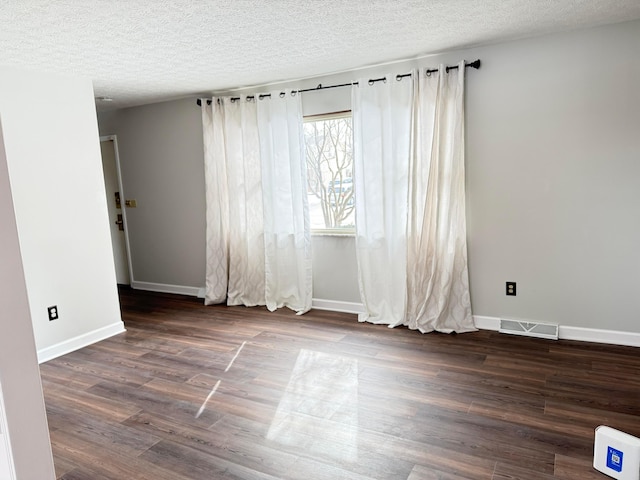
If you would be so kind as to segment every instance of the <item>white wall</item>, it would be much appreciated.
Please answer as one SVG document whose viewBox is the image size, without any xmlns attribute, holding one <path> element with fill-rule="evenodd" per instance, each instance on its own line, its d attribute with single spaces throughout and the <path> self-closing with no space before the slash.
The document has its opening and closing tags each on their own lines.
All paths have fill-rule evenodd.
<svg viewBox="0 0 640 480">
<path fill-rule="evenodd" d="M 640 280 L 640 223 L 637 209 L 640 204 L 640 82 L 640 22 L 634 22 L 547 36 L 459 51 L 367 70 L 362 70 L 285 85 L 302 88 L 341 83 L 365 77 L 409 72 L 410 67 L 457 63 L 460 59 L 483 60 L 480 71 L 467 69 L 467 98 L 466 107 L 468 239 L 472 305 L 474 315 L 554 322 L 562 325 L 640 333 L 640 298 L 637 294 Z M 314 298 L 359 302 L 355 261 L 344 261 L 353 238 L 315 237 L 314 242 Z M 305 114 L 342 109 L 348 102 L 348 88 L 305 93 L 303 99 Z M 137 166 L 135 182 L 148 184 L 154 169 L 169 159 L 164 156 Z M 127 122 L 126 127 L 134 132 L 143 128 L 163 134 L 167 119 L 147 117 L 144 128 Z M 200 117 L 194 104 L 187 118 L 177 117 L 192 129 Z M 145 218 L 146 228 L 160 229 L 161 217 L 156 213 Z M 172 132 L 173 138 L 197 137 L 176 123 Z M 518 296 L 505 297 L 505 281 L 518 282 Z M 176 284 L 185 272 L 164 272 L 163 282 Z M 192 230 L 198 238 L 197 254 L 203 262 L 204 238 L 199 231 Z M 168 103 L 162 115 L 175 115 Z M 189 187 L 200 191 L 201 179 Z M 170 251 L 161 245 L 154 246 L 159 250 Z"/>
<path fill-rule="evenodd" d="M 0 111 L 3 121 L 6 152 L 36 346 L 41 360 L 47 359 L 124 330 L 120 315 L 107 214 L 106 202 L 92 84 L 87 80 L 39 74 L 0 68 Z M 52 322 L 48 320 L 47 307 L 57 304 L 60 318 Z"/>
<path fill-rule="evenodd" d="M 51 479 L 55 477 L 48 430 L 27 295 L 10 186 L 1 123 L 0 125 L 0 226 L 0 290 L 0 302 L 3 306 L 0 318 L 0 393 L 4 400 L 4 418 L 7 425 L 6 432 L 0 421 L 0 450 L 5 448 L 4 442 L 9 440 L 17 479 Z M 0 478 L 14 478 L 6 476 L 0 468 Z"/>
</svg>

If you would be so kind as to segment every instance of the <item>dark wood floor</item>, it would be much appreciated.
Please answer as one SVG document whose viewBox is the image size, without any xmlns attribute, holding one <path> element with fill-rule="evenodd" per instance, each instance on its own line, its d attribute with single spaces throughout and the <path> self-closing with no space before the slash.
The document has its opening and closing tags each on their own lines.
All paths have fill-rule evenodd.
<svg viewBox="0 0 640 480">
<path fill-rule="evenodd" d="M 64 480 L 145 479 L 294 479 L 317 480 L 356 479 L 591 479 L 608 478 L 591 468 L 594 428 L 603 423 L 640 437 L 640 351 L 634 348 L 509 336 L 485 331 L 460 335 L 427 334 L 357 323 L 353 315 L 314 311 L 299 317 L 284 309 L 272 314 L 261 308 L 205 307 L 194 298 L 123 290 L 121 296 L 126 333 L 40 365 L 57 476 Z"/>
</svg>

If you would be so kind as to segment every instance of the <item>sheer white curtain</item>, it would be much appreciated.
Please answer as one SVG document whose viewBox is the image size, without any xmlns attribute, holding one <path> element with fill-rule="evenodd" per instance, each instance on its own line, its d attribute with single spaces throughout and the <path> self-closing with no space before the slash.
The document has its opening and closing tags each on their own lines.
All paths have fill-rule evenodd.
<svg viewBox="0 0 640 480">
<path fill-rule="evenodd" d="M 405 316 L 407 256 L 406 245 L 407 210 L 413 83 L 410 77 L 397 82 L 392 75 L 387 75 L 387 82 L 378 81 L 370 85 L 368 79 L 360 79 L 359 86 L 352 90 L 352 107 L 354 138 L 354 174 L 356 202 L 356 243 L 360 292 L 366 313 L 359 315 L 359 320 L 396 326 L 404 323 Z"/>
<path fill-rule="evenodd" d="M 300 314 L 310 310 L 312 301 L 311 241 L 306 180 L 306 161 L 304 147 L 302 110 L 299 95 L 281 95 L 277 92 L 271 92 L 271 96 L 258 102 L 258 120 L 261 148 L 264 209 L 264 242 L 266 283 L 265 288 L 266 305 L 270 311 L 283 306 L 288 307 Z"/>
<path fill-rule="evenodd" d="M 214 99 L 210 106 L 203 102 L 202 113 L 204 153 L 206 208 L 206 267 L 205 290 L 205 304 L 209 305 L 223 302 L 227 299 L 228 281 L 229 229 L 229 215 L 228 208 L 220 208 L 228 203 L 225 144 L 223 129 L 223 110 Z"/>
<path fill-rule="evenodd" d="M 420 331 L 463 332 L 475 330 L 470 306 L 466 242 L 464 151 L 464 61 L 457 68 L 448 71 L 442 65 L 437 73 L 426 76 L 413 72 L 412 77 L 397 81 L 387 74 L 387 82 L 370 83 L 366 79 L 360 81 L 352 96 L 356 206 L 356 241 L 361 295 L 365 310 L 358 319 L 391 326 L 404 325 Z"/>
<path fill-rule="evenodd" d="M 226 302 L 230 305 L 265 305 L 264 232 L 260 147 L 258 129 L 256 101 L 242 97 L 234 101 L 227 97 L 213 99 L 210 105 L 203 106 L 203 131 L 205 150 L 205 172 L 207 212 L 207 257 L 205 303 L 209 304 Z"/>
<path fill-rule="evenodd" d="M 207 256 L 205 304 L 226 302 L 230 305 L 266 305 L 272 310 L 284 305 L 302 313 L 311 307 L 311 268 L 310 235 L 306 202 L 305 164 L 302 148 L 302 119 L 299 97 L 281 96 L 275 93 L 270 98 L 260 99 L 241 96 L 233 101 L 230 97 L 213 98 L 210 106 L 202 102 L 207 213 Z"/>
<path fill-rule="evenodd" d="M 414 118 L 414 150 L 410 171 L 410 190 L 408 231 L 407 310 L 406 325 L 419 331 L 464 332 L 475 330 L 471 310 L 467 262 L 465 199 L 464 140 L 464 84 L 465 68 L 463 60 L 456 69 L 448 70 L 441 65 L 438 72 L 420 76 Z"/>
</svg>

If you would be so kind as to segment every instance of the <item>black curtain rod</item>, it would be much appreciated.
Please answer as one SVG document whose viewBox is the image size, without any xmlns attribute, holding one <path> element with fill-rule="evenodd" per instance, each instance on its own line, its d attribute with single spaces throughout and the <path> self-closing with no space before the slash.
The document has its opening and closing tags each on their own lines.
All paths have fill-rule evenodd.
<svg viewBox="0 0 640 480">
<path fill-rule="evenodd" d="M 359 82 L 350 82 L 347 83 L 325 86 L 319 83 L 317 87 L 297 90 L 292 90 L 291 94 L 303 93 L 306 92 L 330 89 L 356 85 L 359 85 Z M 469 63 L 465 63 L 465 67 L 471 67 L 476 69 L 480 69 L 481 61 L 478 59 Z M 379 78 L 371 79 L 367 82 L 371 85 L 377 82 L 382 81 L 386 82 L 386 77 Z M 403 78 L 411 76 L 411 72 L 404 74 L 400 74 L 396 75 L 396 80 L 400 81 Z M 439 71 L 439 69 L 428 69 L 424 72 L 428 75 Z M 447 66 L 446 70 L 447 74 L 450 70 L 459 69 L 458 65 L 453 66 Z M 261 101 L 264 98 L 271 97 L 271 94 L 259 94 L 258 97 Z M 240 97 L 232 97 L 229 99 L 233 102 L 240 100 Z M 246 97 L 247 100 L 253 100 L 256 95 L 251 95 Z M 201 107 L 201 99 L 197 99 L 197 105 Z M 207 105 L 211 105 L 212 100 L 207 98 Z M 280 95 L 282 98 L 285 94 L 285 92 L 281 92 Z"/>
<path fill-rule="evenodd" d="M 481 63 L 479 59 L 469 63 L 465 63 L 465 67 L 471 67 L 477 69 L 481 68 L 480 67 Z M 446 67 L 446 71 L 448 74 L 449 70 L 457 69 L 460 67 L 457 65 L 453 66 L 448 66 Z M 439 69 L 426 69 L 426 74 L 434 73 L 439 71 Z"/>
<path fill-rule="evenodd" d="M 347 83 L 333 85 L 325 86 L 319 83 L 317 87 L 303 89 L 295 91 L 298 93 L 302 93 L 312 91 L 327 89 L 337 88 L 349 86 L 357 85 L 360 83 L 356 82 L 351 82 Z"/>
</svg>

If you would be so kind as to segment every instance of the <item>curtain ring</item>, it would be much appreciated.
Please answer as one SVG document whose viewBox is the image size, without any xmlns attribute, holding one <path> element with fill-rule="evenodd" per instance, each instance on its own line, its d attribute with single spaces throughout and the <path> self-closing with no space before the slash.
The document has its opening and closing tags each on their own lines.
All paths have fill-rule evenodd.
<svg viewBox="0 0 640 480">
<path fill-rule="evenodd" d="M 282 91 L 283 92 L 280 92 L 279 96 L 281 97 L 279 98 L 284 98 L 286 96 L 286 92 Z"/>
<path fill-rule="evenodd" d="M 291 96 L 294 97 L 296 96 L 297 92 L 296 90 L 292 90 L 291 92 Z"/>
<path fill-rule="evenodd" d="M 401 81 L 403 77 L 399 74 L 397 74 L 396 77 L 396 81 Z"/>
<path fill-rule="evenodd" d="M 238 99 L 237 97 L 231 97 L 230 99 L 231 103 L 235 103 Z"/>
<path fill-rule="evenodd" d="M 373 79 L 369 79 L 368 83 L 370 86 L 374 84 L 375 83 Z"/>
<path fill-rule="evenodd" d="M 382 79 L 383 83 L 387 84 L 385 83 L 387 83 L 387 79 L 386 76 Z"/>
<path fill-rule="evenodd" d="M 427 77 L 431 77 L 432 73 L 431 70 L 430 72 L 428 68 L 426 71 L 426 75 Z"/>
</svg>

